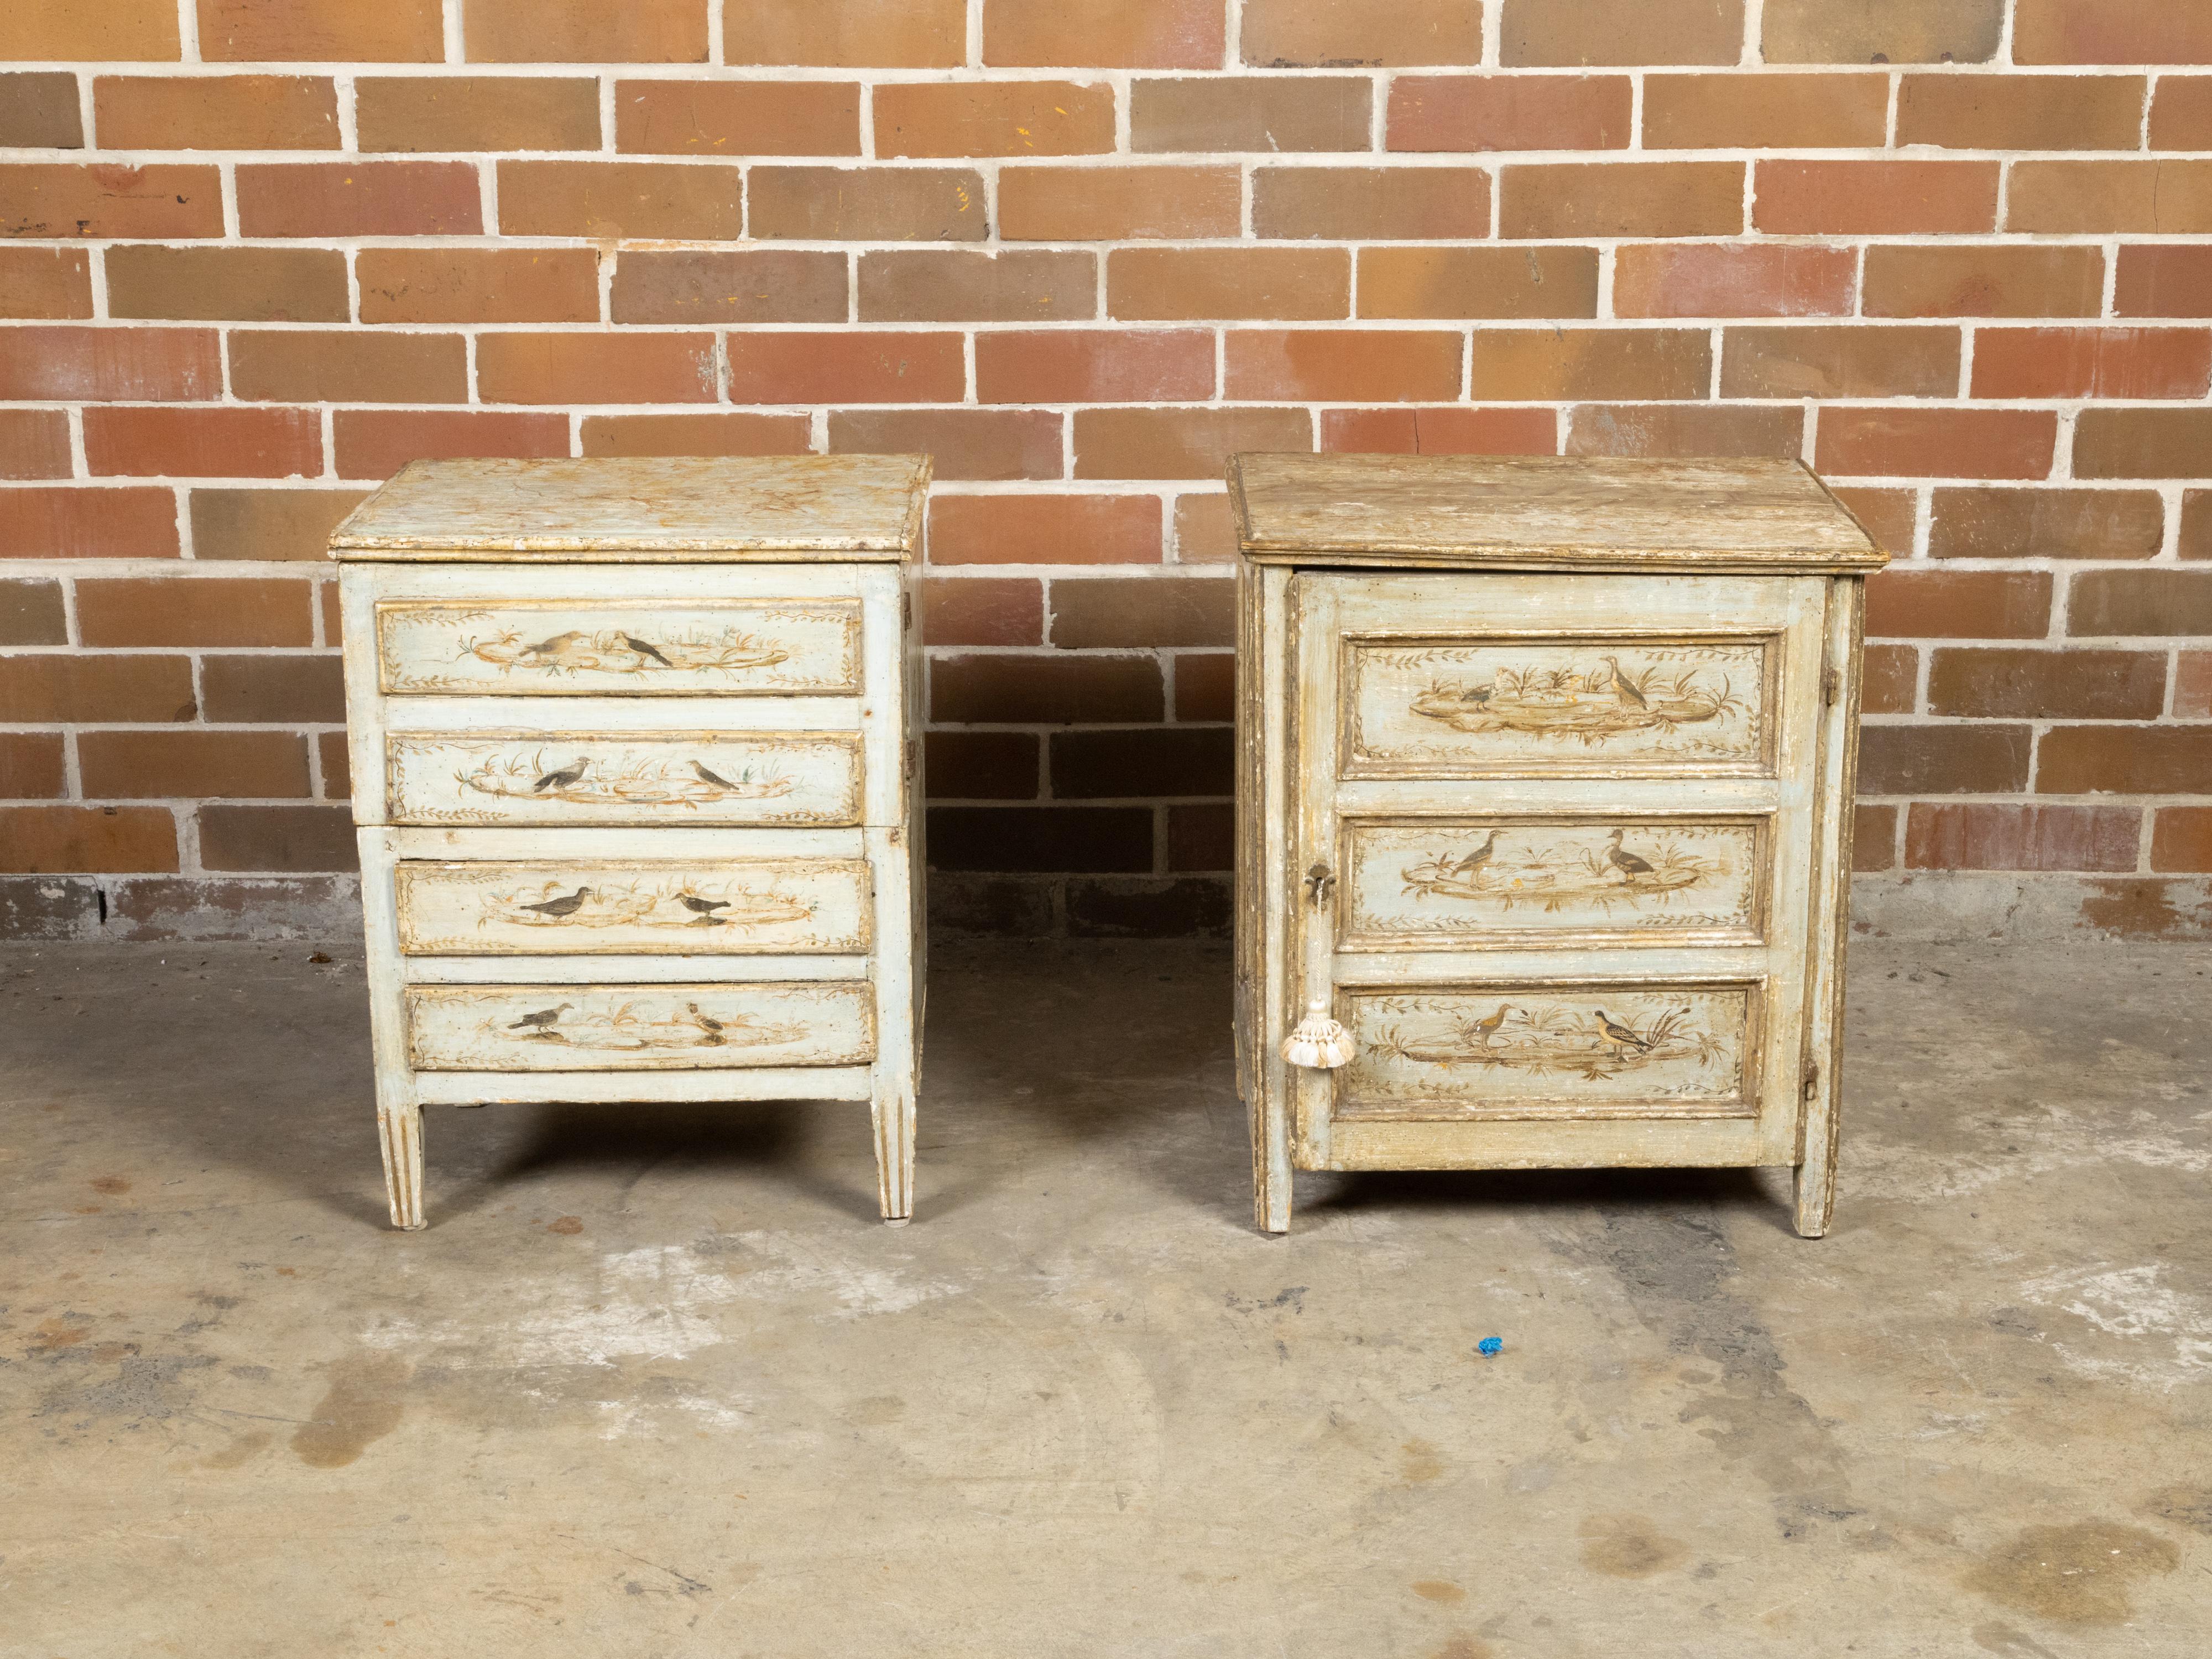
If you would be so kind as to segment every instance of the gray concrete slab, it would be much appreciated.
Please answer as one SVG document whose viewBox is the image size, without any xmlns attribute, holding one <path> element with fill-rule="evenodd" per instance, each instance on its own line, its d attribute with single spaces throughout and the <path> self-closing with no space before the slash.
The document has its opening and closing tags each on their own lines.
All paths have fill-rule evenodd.
<svg viewBox="0 0 2212 1659">
<path fill-rule="evenodd" d="M 52 1659 L 152 1655 L 1102 1656 L 1615 1659 L 1616 1655 L 2201 1656 L 2212 1623 L 2212 1040 L 2205 1024 L 2212 951 L 2198 946 L 1928 947 L 1856 945 L 1839 1227 L 1824 1242 L 1791 1235 L 1783 1181 L 1745 1172 L 1305 1178 L 1287 1240 L 1249 1231 L 1242 1114 L 1231 1089 L 1224 957 L 1188 945 L 993 946 L 942 954 L 934 969 L 915 1224 L 878 1224 L 864 1115 L 851 1107 L 441 1110 L 428 1123 L 430 1230 L 401 1236 L 382 1224 L 358 963 L 309 963 L 306 945 L 55 946 L 0 953 L 0 1656 Z"/>
</svg>

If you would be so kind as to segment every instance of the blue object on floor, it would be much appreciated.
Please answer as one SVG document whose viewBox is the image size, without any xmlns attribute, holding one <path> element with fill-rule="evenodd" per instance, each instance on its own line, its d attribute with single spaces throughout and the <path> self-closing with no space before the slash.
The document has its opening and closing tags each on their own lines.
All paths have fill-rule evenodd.
<svg viewBox="0 0 2212 1659">
<path fill-rule="evenodd" d="M 1478 1343 L 1478 1352 L 1486 1357 L 1493 1357 L 1501 1352 L 1503 1345 L 1502 1338 L 1496 1336 L 1490 1336 L 1480 1340 Z"/>
</svg>

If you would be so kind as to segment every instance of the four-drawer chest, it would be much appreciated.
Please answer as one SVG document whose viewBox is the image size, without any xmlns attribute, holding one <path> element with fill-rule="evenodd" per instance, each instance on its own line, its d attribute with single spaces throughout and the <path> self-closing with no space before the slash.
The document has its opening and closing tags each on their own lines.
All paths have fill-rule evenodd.
<svg viewBox="0 0 2212 1659">
<path fill-rule="evenodd" d="M 379 1119 L 392 1224 L 422 1226 L 422 1106 L 508 1102 L 654 1103 L 785 1099 L 867 1102 L 873 1114 L 883 1217 L 909 1215 L 922 972 L 913 579 L 930 467 L 923 456 L 746 459 L 472 460 L 410 465 L 337 528 L 351 775 L 366 917 Z"/>
</svg>

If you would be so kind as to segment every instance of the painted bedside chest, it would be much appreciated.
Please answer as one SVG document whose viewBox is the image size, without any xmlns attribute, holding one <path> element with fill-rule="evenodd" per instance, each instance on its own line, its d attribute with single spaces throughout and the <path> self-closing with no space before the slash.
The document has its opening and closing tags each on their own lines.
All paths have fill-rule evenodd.
<svg viewBox="0 0 2212 1659">
<path fill-rule="evenodd" d="M 1887 560 L 1819 481 L 1796 462 L 1245 454 L 1228 474 L 1240 538 L 1236 1014 L 1240 1088 L 1251 1115 L 1258 1225 L 1287 1230 L 1294 1170 L 1794 1165 L 1797 1231 L 1822 1234 L 1832 1209 L 1863 577 Z"/>
<path fill-rule="evenodd" d="M 866 1100 L 873 1113 L 882 1215 L 895 1223 L 909 1215 L 922 972 L 913 577 L 930 467 L 925 456 L 745 459 L 478 460 L 410 464 L 337 528 L 349 751 L 366 919 L 379 1120 L 392 1224 L 421 1227 L 424 1104 Z"/>
</svg>

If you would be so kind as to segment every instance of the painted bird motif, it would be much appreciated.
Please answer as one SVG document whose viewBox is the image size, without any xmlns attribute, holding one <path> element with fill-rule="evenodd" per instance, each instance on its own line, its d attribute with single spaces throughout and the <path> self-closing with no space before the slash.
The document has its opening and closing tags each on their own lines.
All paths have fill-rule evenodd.
<svg viewBox="0 0 2212 1659">
<path fill-rule="evenodd" d="M 629 649 L 658 663 L 665 667 L 673 667 L 668 659 L 655 647 L 648 641 L 625 634 L 623 637 L 625 644 Z"/>
<path fill-rule="evenodd" d="M 1608 1017 L 1601 1008 L 1594 1011 L 1604 1036 L 1609 1041 L 1623 1048 L 1632 1048 L 1639 1052 L 1649 1050 L 1651 1043 L 1626 1026 Z"/>
<path fill-rule="evenodd" d="M 709 1046 L 723 1043 L 724 1040 L 721 1035 L 725 1028 L 723 1023 L 704 1013 L 696 1002 L 689 1002 L 685 1006 L 694 1020 L 707 1034 L 701 1041 Z"/>
<path fill-rule="evenodd" d="M 1611 671 L 1611 684 L 1615 696 L 1623 702 L 1640 709 L 1649 708 L 1649 702 L 1644 693 L 1620 668 L 1616 659 L 1608 656 L 1603 659 Z"/>
<path fill-rule="evenodd" d="M 1503 1025 L 1513 1010 L 1510 1005 L 1501 1004 L 1493 1014 L 1474 1024 L 1472 1028 L 1484 1048 L 1489 1047 L 1495 1034 Z"/>
<path fill-rule="evenodd" d="M 526 647 L 526 654 L 541 657 L 554 657 L 563 653 L 567 648 L 584 637 L 580 630 L 570 630 Z"/>
<path fill-rule="evenodd" d="M 562 1012 L 571 1008 L 574 1005 L 565 1001 L 552 1008 L 527 1013 L 509 1025 L 508 1030 L 526 1030 L 544 1032 L 555 1024 Z"/>
<path fill-rule="evenodd" d="M 687 908 L 705 920 L 715 920 L 712 912 L 728 907 L 729 901 L 711 900 L 687 893 L 679 896 L 682 904 Z"/>
<path fill-rule="evenodd" d="M 734 790 L 736 786 L 708 768 L 702 763 L 694 760 L 690 765 L 701 780 L 716 787 L 727 790 Z"/>
<path fill-rule="evenodd" d="M 520 906 L 525 909 L 556 918 L 565 917 L 575 914 L 592 895 L 592 889 L 580 885 L 574 894 Z"/>
<path fill-rule="evenodd" d="M 544 793 L 550 789 L 559 789 L 571 787 L 581 780 L 589 763 L 588 757 L 581 757 L 568 767 L 548 773 L 538 778 L 532 786 L 532 793 Z"/>
<path fill-rule="evenodd" d="M 1621 872 L 1631 881 L 1653 873 L 1654 866 L 1645 859 L 1625 850 L 1622 845 L 1624 831 L 1617 828 L 1611 831 L 1606 856 L 1609 864 Z"/>
<path fill-rule="evenodd" d="M 1494 855 L 1498 831 L 1492 828 L 1485 842 L 1449 866 L 1453 874 L 1462 877 L 1471 877 Z"/>
</svg>

